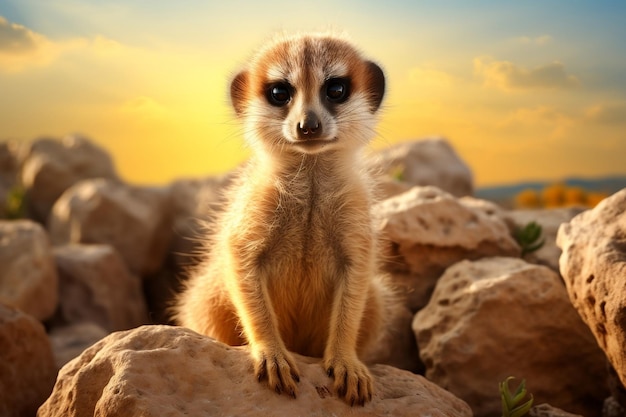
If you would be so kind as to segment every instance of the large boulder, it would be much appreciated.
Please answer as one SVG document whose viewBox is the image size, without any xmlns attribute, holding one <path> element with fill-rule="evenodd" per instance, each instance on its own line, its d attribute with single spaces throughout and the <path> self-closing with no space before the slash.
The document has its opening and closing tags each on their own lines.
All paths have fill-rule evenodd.
<svg viewBox="0 0 626 417">
<path fill-rule="evenodd" d="M 394 281 L 407 295 L 407 302 L 412 311 L 417 311 L 426 304 L 438 278 L 446 268 L 461 260 L 495 256 L 519 256 L 520 248 L 511 236 L 508 228 L 501 217 L 501 210 L 496 206 L 488 202 L 467 197 L 459 199 L 435 187 L 413 187 L 411 190 L 383 201 L 374 206 L 373 210 L 378 230 L 383 237 L 384 268 L 392 273 Z"/>
<path fill-rule="evenodd" d="M 97 324 L 107 331 L 124 330 L 148 323 L 148 315 L 140 278 L 130 272 L 123 260 L 114 248 L 108 245 L 99 245 L 71 244 L 55 248 L 54 253 L 60 277 L 60 297 L 59 320 L 63 323 L 74 323 L 89 322 Z"/>
<path fill-rule="evenodd" d="M 57 201 L 50 216 L 49 229 L 52 242 L 56 245 L 71 243 L 98 243 L 111 245 L 120 253 L 133 273 L 142 276 L 157 272 L 163 264 L 169 246 L 172 233 L 172 216 L 169 189 L 157 189 L 136 187 L 104 179 L 82 181 L 68 189 Z"/>
<path fill-rule="evenodd" d="M 374 171 L 382 173 L 399 181 L 414 185 L 424 186 L 433 185 L 457 197 L 473 195 L 473 180 L 471 171 L 467 164 L 461 160 L 447 140 L 442 138 L 432 138 L 405 142 L 396 144 L 378 151 L 370 157 L 369 161 Z"/>
<path fill-rule="evenodd" d="M 55 202 L 67 188 L 80 181 L 89 178 L 105 178 L 118 179 L 112 160 L 106 151 L 94 144 L 86 138 L 78 136 L 68 136 L 61 140 L 45 138 L 34 141 L 27 150 L 23 151 L 22 172 L 21 180 L 26 190 L 26 196 L 31 216 L 41 222 L 46 222 L 50 211 Z"/>
<path fill-rule="evenodd" d="M 38 417 L 106 416 L 139 415 L 146 417 L 218 415 L 231 416 L 339 416 L 343 415 L 362 416 L 395 415 L 400 416 L 463 417 L 473 415 L 467 404 L 422 377 L 384 365 L 375 365 L 370 369 L 375 379 L 375 393 L 372 402 L 362 407 L 351 407 L 333 394 L 331 381 L 317 360 L 295 356 L 301 375 L 297 400 L 275 393 L 254 378 L 248 349 L 244 347 L 233 348 L 183 328 L 164 326 L 145 326 L 130 331 L 114 333 L 88 349 L 78 358 L 68 364 L 61 370 L 52 395 L 39 410 Z"/>
<path fill-rule="evenodd" d="M 565 281 L 570 300 L 582 318 L 592 331 L 598 343 L 605 353 L 624 386 L 626 386 L 626 298 L 623 293 L 626 288 L 626 188 L 604 200 L 593 209 L 581 213 L 559 229 L 557 243 L 563 251 L 560 260 L 560 269 Z"/>
<path fill-rule="evenodd" d="M 547 403 L 563 409 L 589 417 L 600 416 L 603 401 L 608 394 L 604 356 L 587 328 L 570 303 L 559 275 L 547 267 L 530 264 L 517 258 L 488 258 L 475 261 L 463 261 L 447 269 L 439 281 L 429 304 L 416 315 L 413 324 L 421 356 L 426 368 L 426 377 L 466 401 L 478 417 L 497 416 L 502 407 L 497 392 L 498 383 L 510 376 L 527 379 L 527 390 L 533 394 L 537 403 Z"/>
<path fill-rule="evenodd" d="M 57 372 L 50 344 L 43 325 L 34 318 L 16 309 L 0 303 L 0 416 L 7 417 L 27 417 L 34 416 L 38 408 L 50 394 L 54 385 Z"/>
<path fill-rule="evenodd" d="M 40 320 L 45 320 L 52 316 L 58 304 L 58 276 L 50 243 L 47 235 L 40 225 L 30 220 L 0 221 L 0 302 L 16 307 Z"/>
</svg>

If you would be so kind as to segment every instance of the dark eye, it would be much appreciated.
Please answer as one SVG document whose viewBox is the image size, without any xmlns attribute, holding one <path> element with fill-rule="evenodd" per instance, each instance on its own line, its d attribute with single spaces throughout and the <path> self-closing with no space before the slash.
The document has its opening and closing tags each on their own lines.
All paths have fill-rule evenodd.
<svg viewBox="0 0 626 417">
<path fill-rule="evenodd" d="M 326 84 L 326 97 L 330 102 L 335 103 L 342 103 L 346 101 L 349 95 L 349 80 L 337 78 L 328 80 Z"/>
<path fill-rule="evenodd" d="M 269 86 L 267 93 L 267 98 L 270 104 L 277 106 L 284 106 L 290 101 L 291 97 L 290 86 L 286 83 L 276 83 Z"/>
</svg>

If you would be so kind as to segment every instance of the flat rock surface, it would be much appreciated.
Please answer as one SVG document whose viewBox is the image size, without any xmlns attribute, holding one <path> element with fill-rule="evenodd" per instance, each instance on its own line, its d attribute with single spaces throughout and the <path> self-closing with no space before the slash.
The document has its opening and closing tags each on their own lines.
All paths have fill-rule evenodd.
<svg viewBox="0 0 626 417">
<path fill-rule="evenodd" d="M 297 356 L 297 360 L 301 375 L 297 400 L 275 393 L 254 378 L 246 347 L 230 347 L 183 328 L 164 326 L 145 326 L 130 331 L 114 333 L 97 343 L 61 370 L 53 393 L 38 412 L 38 417 L 61 416 L 112 416 L 131 415 L 147 417 L 152 416 L 338 416 L 407 416 L 460 417 L 473 415 L 466 403 L 421 377 L 386 365 L 376 365 L 370 368 L 375 380 L 375 394 L 372 402 L 362 407 L 350 407 L 331 392 L 332 384 L 317 360 Z"/>
</svg>

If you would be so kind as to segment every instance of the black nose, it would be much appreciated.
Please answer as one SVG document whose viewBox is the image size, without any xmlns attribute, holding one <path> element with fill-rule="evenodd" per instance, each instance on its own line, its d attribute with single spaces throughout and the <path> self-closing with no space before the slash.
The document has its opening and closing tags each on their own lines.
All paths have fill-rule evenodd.
<svg viewBox="0 0 626 417">
<path fill-rule="evenodd" d="M 298 139 L 302 140 L 306 140 L 315 139 L 321 136 L 322 130 L 321 123 L 317 115 L 313 112 L 307 112 L 303 120 L 298 123 L 297 129 L 298 135 Z"/>
</svg>

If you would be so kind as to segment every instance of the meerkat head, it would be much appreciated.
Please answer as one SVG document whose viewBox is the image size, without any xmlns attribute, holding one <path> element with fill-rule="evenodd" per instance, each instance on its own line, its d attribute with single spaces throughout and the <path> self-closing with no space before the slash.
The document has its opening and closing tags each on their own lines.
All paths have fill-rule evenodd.
<svg viewBox="0 0 626 417">
<path fill-rule="evenodd" d="M 317 34 L 285 37 L 275 41 L 261 50 L 248 67 L 235 77 L 231 85 L 231 99 L 236 113 L 244 122 L 248 141 L 272 152 L 289 152 L 312 154 L 334 149 L 349 149 L 364 146 L 374 135 L 375 115 L 381 104 L 385 88 L 384 73 L 378 65 L 361 57 L 357 50 L 346 41 L 333 35 Z"/>
</svg>

